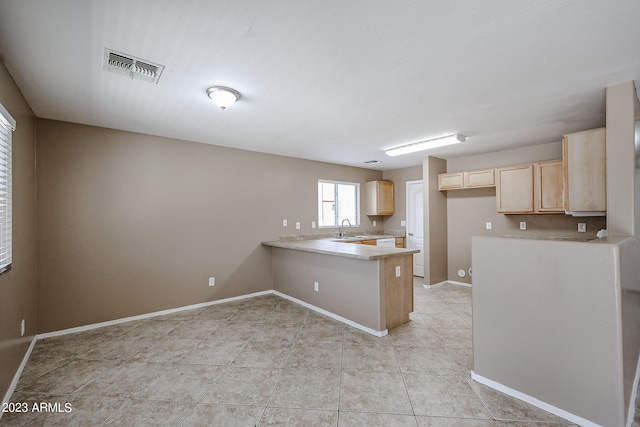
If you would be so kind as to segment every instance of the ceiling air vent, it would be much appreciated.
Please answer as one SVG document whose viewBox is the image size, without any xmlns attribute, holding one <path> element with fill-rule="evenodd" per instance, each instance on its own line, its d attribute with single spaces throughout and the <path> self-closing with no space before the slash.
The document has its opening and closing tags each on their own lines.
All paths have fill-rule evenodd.
<svg viewBox="0 0 640 427">
<path fill-rule="evenodd" d="M 164 66 L 126 54 L 105 48 L 103 59 L 103 70 L 109 71 L 128 76 L 132 79 L 137 79 L 153 83 L 157 83 L 164 68 Z"/>
</svg>

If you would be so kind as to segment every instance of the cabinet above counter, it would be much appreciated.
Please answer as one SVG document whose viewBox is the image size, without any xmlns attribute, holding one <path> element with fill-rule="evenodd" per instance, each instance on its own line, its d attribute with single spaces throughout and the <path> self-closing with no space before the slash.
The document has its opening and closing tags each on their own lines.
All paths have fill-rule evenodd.
<svg viewBox="0 0 640 427">
<path fill-rule="evenodd" d="M 605 127 L 564 135 L 562 143 L 562 159 L 501 167 L 481 171 L 446 173 L 438 174 L 438 190 L 445 191 L 490 187 L 496 187 L 496 198 L 497 212 L 505 214 L 545 214 L 562 213 L 575 216 L 606 216 L 606 206 Z"/>
<path fill-rule="evenodd" d="M 366 211 L 366 215 L 371 216 L 389 216 L 394 214 L 394 186 L 393 182 L 387 181 L 371 181 L 366 183 L 366 192 L 367 198 Z"/>
</svg>

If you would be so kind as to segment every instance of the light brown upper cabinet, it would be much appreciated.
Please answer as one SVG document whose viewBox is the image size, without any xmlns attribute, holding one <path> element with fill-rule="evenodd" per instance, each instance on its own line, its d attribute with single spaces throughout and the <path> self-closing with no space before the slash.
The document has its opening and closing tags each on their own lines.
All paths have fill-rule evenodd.
<svg viewBox="0 0 640 427">
<path fill-rule="evenodd" d="M 533 210 L 537 213 L 564 213 L 563 200 L 563 161 L 560 160 L 534 164 L 534 187 L 535 191 L 534 200 L 535 205 Z"/>
<path fill-rule="evenodd" d="M 534 181 L 533 164 L 501 168 L 496 169 L 496 193 L 497 211 L 500 213 L 534 213 Z"/>
<path fill-rule="evenodd" d="M 474 171 L 469 172 L 447 173 L 438 175 L 438 190 L 449 190 L 474 188 L 493 187 L 495 186 L 495 178 L 493 169 L 488 170 Z"/>
<path fill-rule="evenodd" d="M 589 130 L 565 135 L 563 139 L 564 185 L 564 208 L 567 212 L 578 216 L 582 214 L 589 215 L 606 215 L 606 128 L 600 128 Z"/>
<path fill-rule="evenodd" d="M 367 206 L 366 215 L 394 215 L 394 189 L 393 182 L 387 181 L 371 181 L 366 183 L 367 201 Z"/>
<path fill-rule="evenodd" d="M 467 188 L 495 187 L 495 178 L 494 169 L 490 169 L 488 170 L 474 171 L 468 172 L 464 172 L 464 187 Z"/>
<path fill-rule="evenodd" d="M 463 171 L 458 173 L 446 173 L 438 175 L 438 189 L 441 190 L 460 189 L 464 188 L 464 175 Z"/>
</svg>

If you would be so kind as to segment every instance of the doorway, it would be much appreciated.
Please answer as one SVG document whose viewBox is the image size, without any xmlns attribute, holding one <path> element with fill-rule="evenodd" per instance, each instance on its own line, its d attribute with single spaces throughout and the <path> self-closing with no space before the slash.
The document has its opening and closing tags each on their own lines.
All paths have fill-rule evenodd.
<svg viewBox="0 0 640 427">
<path fill-rule="evenodd" d="M 406 199 L 407 203 L 406 212 L 406 247 L 410 249 L 419 249 L 419 253 L 414 254 L 413 259 L 413 266 L 414 276 L 424 277 L 424 234 L 423 211 L 423 180 L 407 181 L 406 186 Z"/>
</svg>

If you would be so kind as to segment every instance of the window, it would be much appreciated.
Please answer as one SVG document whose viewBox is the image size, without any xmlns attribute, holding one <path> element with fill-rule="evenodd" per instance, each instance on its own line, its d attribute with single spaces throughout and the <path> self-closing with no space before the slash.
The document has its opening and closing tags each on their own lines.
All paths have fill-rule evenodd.
<svg viewBox="0 0 640 427">
<path fill-rule="evenodd" d="M 329 181 L 323 180 L 318 180 L 318 217 L 319 227 L 339 227 L 345 219 L 349 220 L 352 226 L 358 226 L 360 223 L 360 183 L 354 183 Z"/>
<path fill-rule="evenodd" d="M 12 152 L 11 137 L 16 125 L 15 121 L 0 103 L 0 274 L 10 269 L 12 261 Z"/>
</svg>

